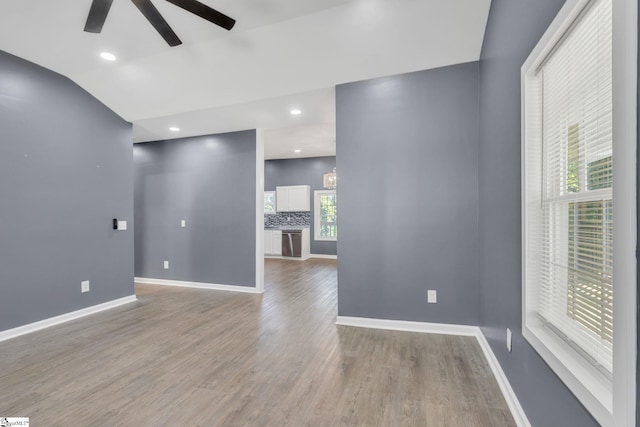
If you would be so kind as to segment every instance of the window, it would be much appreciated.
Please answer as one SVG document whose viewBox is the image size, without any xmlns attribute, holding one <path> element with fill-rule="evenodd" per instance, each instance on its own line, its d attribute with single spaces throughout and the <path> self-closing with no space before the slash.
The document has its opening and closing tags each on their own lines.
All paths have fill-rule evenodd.
<svg viewBox="0 0 640 427">
<path fill-rule="evenodd" d="M 619 393 L 618 380 L 622 375 L 614 370 L 619 360 L 625 360 L 624 347 L 615 342 L 614 328 L 624 328 L 636 321 L 614 313 L 614 295 L 618 292 L 627 293 L 634 286 L 615 274 L 631 258 L 627 256 L 614 258 L 614 252 L 622 253 L 619 243 L 614 243 L 614 227 L 623 227 L 617 222 L 629 217 L 629 204 L 636 200 L 614 200 L 614 182 L 620 182 L 626 168 L 618 166 L 616 153 L 622 142 L 614 143 L 614 114 L 613 1 L 622 3 L 627 0 L 574 0 L 567 3 L 523 67 L 523 289 L 523 335 L 602 425 L 627 425 L 619 422 L 631 414 L 628 407 L 615 412 L 614 394 Z M 633 173 L 625 179 L 636 181 Z"/>
<path fill-rule="evenodd" d="M 336 190 L 322 190 L 314 192 L 314 240 L 337 241 L 337 219 Z"/>
<path fill-rule="evenodd" d="M 276 212 L 276 196 L 275 191 L 265 191 L 264 194 L 264 213 L 267 214 L 275 214 Z"/>
</svg>

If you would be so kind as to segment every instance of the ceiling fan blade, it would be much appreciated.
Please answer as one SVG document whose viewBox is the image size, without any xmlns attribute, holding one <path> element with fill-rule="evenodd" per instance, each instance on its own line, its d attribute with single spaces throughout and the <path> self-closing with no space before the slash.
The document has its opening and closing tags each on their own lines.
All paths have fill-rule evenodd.
<svg viewBox="0 0 640 427">
<path fill-rule="evenodd" d="M 217 25 L 227 30 L 231 30 L 237 21 L 196 0 L 167 0 L 167 1 Z"/>
<path fill-rule="evenodd" d="M 131 0 L 156 30 L 171 47 L 182 44 L 182 42 L 164 19 L 156 8 L 151 2 L 150 0 Z"/>
<path fill-rule="evenodd" d="M 113 0 L 93 0 L 85 26 L 84 31 L 94 33 L 100 33 L 104 24 L 109 11 L 112 4 Z"/>
</svg>

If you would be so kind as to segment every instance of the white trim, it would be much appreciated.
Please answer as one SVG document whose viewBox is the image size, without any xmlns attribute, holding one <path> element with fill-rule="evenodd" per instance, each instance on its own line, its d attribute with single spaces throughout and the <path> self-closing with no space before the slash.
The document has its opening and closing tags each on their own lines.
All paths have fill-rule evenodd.
<svg viewBox="0 0 640 427">
<path fill-rule="evenodd" d="M 636 257 L 637 233 L 636 191 L 637 159 L 637 89 L 638 5 L 637 0 L 613 0 L 613 142 L 614 182 L 613 186 L 614 214 L 614 264 L 613 269 L 614 297 L 613 366 L 613 420 L 611 426 L 629 426 L 636 425 L 636 402 L 637 302 L 637 261 Z"/>
<path fill-rule="evenodd" d="M 612 406 L 610 382 L 578 353 L 555 334 L 550 332 L 546 327 L 522 327 L 522 335 L 532 347 L 538 353 L 551 369 L 562 381 L 599 423 L 605 425 L 606 420 L 611 417 L 611 410 Z"/>
<path fill-rule="evenodd" d="M 22 326 L 0 332 L 0 342 L 47 328 L 104 311 L 126 304 L 137 301 L 136 295 L 132 295 L 71 312 L 46 319 Z"/>
<path fill-rule="evenodd" d="M 547 56 L 555 47 L 557 43 L 561 40 L 565 33 L 573 24 L 575 20 L 582 12 L 584 8 L 591 0 L 567 0 L 534 48 L 522 66 L 521 71 L 523 75 L 529 71 L 533 74 L 541 63 L 543 63 Z M 522 119 L 524 119 L 524 111 L 521 111 Z M 522 131 L 524 134 L 524 127 Z"/>
<path fill-rule="evenodd" d="M 336 260 L 337 259 L 337 255 L 321 254 L 310 254 L 310 258 L 327 259 L 332 259 Z"/>
<path fill-rule="evenodd" d="M 342 316 L 337 316 L 336 323 L 337 325 L 389 330 L 438 334 L 465 336 L 477 336 L 479 328 L 475 326 L 420 322 L 369 318 Z"/>
<path fill-rule="evenodd" d="M 507 404 L 518 427 L 532 427 L 509 381 L 493 351 L 482 331 L 478 327 L 479 331 L 476 337 L 481 348 L 493 373 L 505 399 Z"/>
<path fill-rule="evenodd" d="M 233 285 L 218 284 L 199 282 L 182 281 L 139 277 L 135 277 L 135 284 L 146 284 L 166 286 L 171 286 L 192 288 L 214 290 L 230 291 L 234 292 L 259 294 L 264 292 L 264 290 L 259 290 L 254 287 Z"/>
<path fill-rule="evenodd" d="M 308 257 L 288 257 L 277 255 L 264 255 L 264 258 L 274 259 L 278 259 L 296 261 L 305 261 L 311 258 L 310 256 Z"/>
<path fill-rule="evenodd" d="M 264 166 L 265 162 L 264 155 L 264 129 L 256 129 L 256 216 L 255 233 L 256 237 L 255 270 L 255 290 L 260 293 L 264 292 L 264 210 Z"/>
<path fill-rule="evenodd" d="M 451 335 L 460 336 L 472 336 L 476 338 L 493 373 L 507 404 L 518 427 L 531 427 L 525 412 L 509 382 L 507 377 L 480 328 L 475 326 L 419 322 L 341 316 L 337 316 L 336 325 L 400 331 Z"/>
</svg>

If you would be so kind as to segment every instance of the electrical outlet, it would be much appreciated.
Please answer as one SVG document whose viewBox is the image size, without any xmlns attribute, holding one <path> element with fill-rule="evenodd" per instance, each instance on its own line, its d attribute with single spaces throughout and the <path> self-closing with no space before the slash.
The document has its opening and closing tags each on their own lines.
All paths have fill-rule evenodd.
<svg viewBox="0 0 640 427">
<path fill-rule="evenodd" d="M 82 293 L 89 292 L 90 290 L 90 281 L 88 280 L 81 282 L 81 291 Z"/>
<path fill-rule="evenodd" d="M 169 261 L 164 261 L 164 269 L 169 269 Z"/>
<path fill-rule="evenodd" d="M 427 293 L 427 302 L 430 303 L 437 303 L 437 291 L 435 290 L 428 290 Z"/>
<path fill-rule="evenodd" d="M 186 228 L 186 220 L 181 220 L 181 226 L 182 228 Z"/>
<path fill-rule="evenodd" d="M 511 352 L 512 348 L 512 333 L 510 329 L 508 327 L 506 330 L 506 345 L 509 352 Z"/>
</svg>

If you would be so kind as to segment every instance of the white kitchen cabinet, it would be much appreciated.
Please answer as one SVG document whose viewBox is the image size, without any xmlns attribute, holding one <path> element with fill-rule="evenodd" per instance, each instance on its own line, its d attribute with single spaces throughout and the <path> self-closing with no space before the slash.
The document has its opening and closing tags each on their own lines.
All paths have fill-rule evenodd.
<svg viewBox="0 0 640 427">
<path fill-rule="evenodd" d="M 306 228 L 302 230 L 302 236 L 301 253 L 301 257 L 304 261 L 310 257 L 310 232 L 309 228 Z"/>
<path fill-rule="evenodd" d="M 276 187 L 276 212 L 284 212 L 288 211 L 289 203 L 289 187 Z"/>
<path fill-rule="evenodd" d="M 263 240 L 264 248 L 264 255 L 271 254 L 273 249 L 272 242 L 272 230 L 264 230 L 264 236 Z"/>
<path fill-rule="evenodd" d="M 293 186 L 289 187 L 289 195 L 288 199 L 289 205 L 289 211 L 310 211 L 310 186 L 304 185 L 302 186 Z"/>
<path fill-rule="evenodd" d="M 272 230 L 272 255 L 281 255 L 282 253 L 282 234 L 281 230 Z"/>
<path fill-rule="evenodd" d="M 297 186 L 290 186 L 276 187 L 276 203 L 277 211 L 282 212 L 310 211 L 310 186 L 306 185 L 299 185 Z"/>
<path fill-rule="evenodd" d="M 264 255 L 281 255 L 282 251 L 282 234 L 281 230 L 264 230 Z"/>
<path fill-rule="evenodd" d="M 285 231 L 285 233 L 291 232 L 298 235 L 297 239 L 286 234 L 286 241 L 289 245 L 288 253 L 283 255 L 283 230 L 264 230 L 264 256 L 283 256 L 289 259 L 307 260 L 310 256 L 310 232 L 309 228 L 302 228 L 297 230 Z"/>
</svg>

